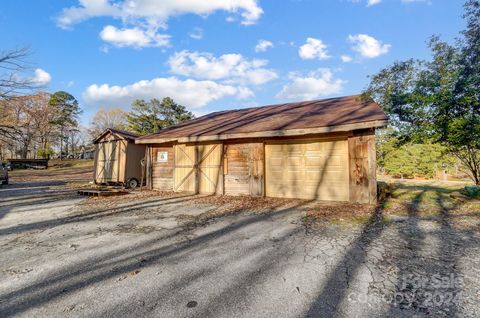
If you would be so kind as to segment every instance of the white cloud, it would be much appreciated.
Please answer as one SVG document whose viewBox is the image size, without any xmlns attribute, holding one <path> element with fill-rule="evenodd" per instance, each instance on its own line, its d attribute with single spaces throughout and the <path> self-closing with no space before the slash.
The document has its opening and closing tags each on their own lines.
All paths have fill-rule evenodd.
<svg viewBox="0 0 480 318">
<path fill-rule="evenodd" d="M 341 57 L 340 57 L 343 62 L 348 63 L 353 61 L 353 58 L 351 56 L 347 55 L 341 55 Z"/>
<path fill-rule="evenodd" d="M 383 0 L 367 0 L 367 7 L 379 4 L 383 2 Z M 429 4 L 431 4 L 431 1 L 429 0 L 401 0 L 402 3 L 407 3 L 422 2 L 426 2 Z M 358 0 L 350 0 L 351 2 L 355 3 L 359 3 L 362 1 Z"/>
<path fill-rule="evenodd" d="M 391 47 L 391 44 L 382 44 L 382 42 L 368 35 L 364 34 L 358 34 L 356 35 L 349 35 L 348 40 L 355 45 L 351 48 L 357 52 L 363 57 L 368 58 L 374 58 L 384 54 L 388 53 Z"/>
<path fill-rule="evenodd" d="M 368 0 L 367 5 L 368 6 L 376 5 L 377 4 L 381 3 L 382 0 Z"/>
<path fill-rule="evenodd" d="M 34 73 L 34 75 L 31 79 L 31 82 L 37 85 L 45 85 L 51 81 L 51 75 L 43 69 L 37 68 Z"/>
<path fill-rule="evenodd" d="M 225 11 L 234 14 L 239 14 L 242 18 L 242 24 L 247 25 L 253 24 L 257 22 L 263 13 L 262 8 L 257 4 L 257 0 L 210 0 L 206 1 L 192 0 L 122 0 L 118 1 L 106 0 L 79 0 L 79 5 L 65 8 L 57 19 L 57 23 L 60 27 L 65 28 L 71 27 L 72 25 L 89 19 L 95 17 L 110 17 L 122 19 L 122 21 L 135 24 L 141 22 L 158 26 L 162 25 L 165 26 L 170 17 L 186 14 L 195 14 L 203 16 L 219 11 Z"/>
<path fill-rule="evenodd" d="M 331 56 L 328 55 L 327 47 L 321 40 L 314 38 L 309 37 L 308 39 L 307 37 L 306 43 L 299 48 L 299 56 L 303 59 L 317 59 L 322 60 L 327 59 Z"/>
<path fill-rule="evenodd" d="M 343 86 L 346 82 L 340 79 L 333 79 L 333 72 L 329 69 L 322 68 L 315 71 L 311 72 L 305 76 L 297 73 L 291 73 L 290 78 L 291 82 L 288 84 L 283 86 L 282 90 L 276 95 L 276 98 L 283 99 L 310 100 L 342 92 Z"/>
<path fill-rule="evenodd" d="M 258 44 L 255 47 L 255 51 L 258 52 L 265 52 L 267 49 L 275 47 L 271 41 L 265 40 L 261 39 L 263 40 L 259 40 Z"/>
<path fill-rule="evenodd" d="M 187 35 L 192 38 L 196 40 L 200 40 L 202 39 L 204 34 L 203 33 L 203 29 L 198 27 L 196 27 Z"/>
<path fill-rule="evenodd" d="M 88 104 L 98 106 L 102 105 L 106 106 L 115 105 L 128 107 L 134 99 L 148 99 L 166 96 L 172 97 L 177 102 L 191 108 L 196 108 L 204 106 L 211 102 L 227 96 L 235 96 L 238 98 L 243 98 L 250 97 L 253 93 L 247 88 L 219 84 L 213 81 L 198 81 L 190 79 L 184 80 L 177 79 L 176 77 L 170 77 L 166 78 L 157 78 L 150 80 L 142 80 L 129 85 L 121 86 L 111 86 L 108 84 L 97 85 L 97 84 L 90 85 L 83 94 L 83 97 Z"/>
<path fill-rule="evenodd" d="M 168 46 L 170 36 L 163 34 L 158 34 L 155 29 L 149 30 L 143 30 L 137 27 L 133 28 L 127 28 L 119 29 L 111 25 L 106 25 L 103 29 L 100 34 L 101 39 L 106 42 L 111 44 L 117 47 L 125 47 L 129 46 L 138 48 L 149 47 L 155 47 Z"/>
<path fill-rule="evenodd" d="M 240 54 L 226 54 L 216 57 L 209 53 L 192 52 L 184 50 L 176 53 L 170 57 L 168 62 L 170 67 L 170 71 L 175 74 L 194 77 L 200 79 L 219 80 L 223 80 L 228 83 L 241 83 L 245 85 L 253 84 L 254 85 L 260 85 L 277 78 L 277 74 L 273 71 L 265 67 L 269 61 L 256 59 L 250 60 L 246 59 Z"/>
</svg>

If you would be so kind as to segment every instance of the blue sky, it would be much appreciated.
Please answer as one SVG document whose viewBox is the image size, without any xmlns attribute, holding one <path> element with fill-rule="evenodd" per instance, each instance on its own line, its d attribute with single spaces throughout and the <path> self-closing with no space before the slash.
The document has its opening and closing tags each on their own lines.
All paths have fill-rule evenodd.
<svg viewBox="0 0 480 318">
<path fill-rule="evenodd" d="M 88 124 L 92 116 L 100 107 L 128 109 L 132 99 L 170 96 L 199 115 L 218 110 L 355 94 L 360 92 L 368 83 L 368 76 L 396 60 L 430 57 L 425 42 L 434 33 L 446 40 L 452 42 L 464 25 L 461 15 L 463 1 L 457 0 L 211 0 L 92 0 L 72 1 L 30 0 L 1 0 L 0 5 L 0 34 L 3 50 L 28 45 L 32 49 L 30 75 L 48 91 L 65 90 L 73 94 L 80 102 L 83 109 L 82 122 Z"/>
</svg>

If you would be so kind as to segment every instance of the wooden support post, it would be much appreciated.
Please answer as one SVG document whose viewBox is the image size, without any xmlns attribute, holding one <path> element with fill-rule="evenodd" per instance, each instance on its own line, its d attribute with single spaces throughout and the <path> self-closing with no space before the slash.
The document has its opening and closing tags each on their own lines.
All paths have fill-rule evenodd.
<svg viewBox="0 0 480 318">
<path fill-rule="evenodd" d="M 375 137 L 374 130 L 362 131 L 354 134 L 354 136 L 348 138 L 349 170 L 349 197 L 351 202 L 375 204 L 377 199 L 376 166 Z"/>
<path fill-rule="evenodd" d="M 196 145 L 194 147 L 194 165 L 193 169 L 195 170 L 194 173 L 194 190 L 195 194 L 199 194 L 200 190 L 200 168 L 199 166 L 201 158 L 199 156 L 199 147 L 200 146 Z"/>
</svg>

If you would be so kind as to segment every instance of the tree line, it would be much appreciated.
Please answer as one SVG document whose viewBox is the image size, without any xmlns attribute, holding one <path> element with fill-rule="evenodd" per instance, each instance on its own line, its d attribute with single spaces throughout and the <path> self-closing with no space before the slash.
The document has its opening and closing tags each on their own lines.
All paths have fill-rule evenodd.
<svg viewBox="0 0 480 318">
<path fill-rule="evenodd" d="M 132 104 L 131 111 L 127 112 L 119 108 L 105 109 L 100 109 L 93 117 L 90 126 L 90 134 L 93 138 L 98 135 L 107 128 L 112 128 L 132 132 L 141 135 L 145 135 L 155 133 L 161 130 L 194 118 L 194 115 L 183 106 L 176 103 L 171 97 L 166 97 L 161 100 L 155 98 L 148 101 L 142 100 L 135 100 Z"/>
<path fill-rule="evenodd" d="M 76 153 L 78 146 L 85 143 L 79 130 L 78 117 L 81 111 L 75 98 L 67 92 L 61 91 L 52 94 L 43 92 L 27 95 L 14 95 L 0 100 L 0 159 L 20 157 L 24 158 L 49 157 L 55 155 L 54 147 L 58 144 L 62 154 Z"/>
<path fill-rule="evenodd" d="M 112 128 L 129 131 L 141 135 L 150 134 L 193 118 L 193 114 L 183 106 L 176 103 L 169 96 L 162 99 L 140 100 L 134 101 L 130 113 L 117 108 L 100 109 L 93 117 L 89 128 L 81 127 L 80 118 L 82 110 L 76 98 L 70 93 L 63 91 L 59 91 L 52 94 L 45 92 L 24 74 L 28 69 L 27 59 L 30 53 L 26 47 L 8 51 L 0 52 L 0 160 L 11 158 L 26 158 L 77 157 L 83 151 L 91 145 L 91 141 L 107 128 Z"/>
<path fill-rule="evenodd" d="M 81 137 L 78 120 L 81 110 L 77 101 L 71 94 L 61 91 L 53 93 L 41 92 L 41 88 L 30 78 L 24 75 L 29 68 L 28 58 L 30 54 L 29 48 L 18 48 L 12 50 L 0 52 L 0 159 L 3 160 L 9 157 L 31 158 L 40 157 L 47 157 L 54 154 L 54 147 L 58 146 L 60 154 L 75 153 L 78 145 L 84 142 Z"/>
<path fill-rule="evenodd" d="M 434 36 L 427 42 L 433 57 L 429 60 L 420 60 L 412 59 L 396 62 L 371 77 L 371 82 L 363 94 L 364 99 L 376 101 L 390 116 L 390 128 L 382 133 L 378 147 L 381 168 L 385 169 L 394 174 L 414 174 L 412 170 L 418 170 L 418 165 L 412 166 L 409 161 L 421 159 L 427 153 L 430 158 L 438 163 L 446 163 L 449 156 L 457 159 L 471 179 L 478 185 L 480 184 L 480 0 L 469 0 L 464 4 L 466 27 L 453 44 L 442 41 L 440 37 Z"/>
</svg>

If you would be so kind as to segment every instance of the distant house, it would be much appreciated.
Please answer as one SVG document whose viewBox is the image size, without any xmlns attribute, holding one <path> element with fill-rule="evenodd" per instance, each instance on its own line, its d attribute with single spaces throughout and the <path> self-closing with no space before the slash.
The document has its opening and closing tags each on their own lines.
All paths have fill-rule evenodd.
<svg viewBox="0 0 480 318">
<path fill-rule="evenodd" d="M 94 145 L 92 146 L 83 146 L 80 151 L 78 155 L 78 159 L 94 159 L 95 155 L 95 147 Z"/>
<path fill-rule="evenodd" d="M 278 197 L 374 203 L 376 199 L 376 181 L 375 128 L 385 126 L 388 118 L 376 103 L 361 101 L 358 96 L 345 97 L 216 112 L 161 131 L 155 134 L 137 138 L 135 143 L 147 146 L 147 185 L 153 189 L 200 193 Z"/>
<path fill-rule="evenodd" d="M 92 142 L 95 146 L 94 173 L 94 182 L 97 184 L 116 184 L 123 185 L 127 187 L 134 188 L 140 185 L 142 173 L 142 168 L 141 161 L 145 156 L 145 145 L 135 145 L 135 139 L 138 135 L 128 132 L 112 129 L 107 129 Z"/>
</svg>

